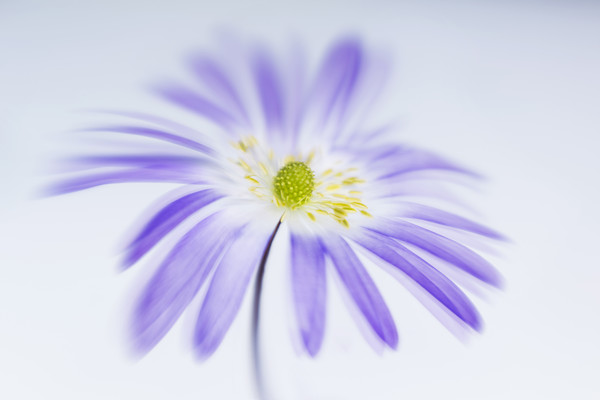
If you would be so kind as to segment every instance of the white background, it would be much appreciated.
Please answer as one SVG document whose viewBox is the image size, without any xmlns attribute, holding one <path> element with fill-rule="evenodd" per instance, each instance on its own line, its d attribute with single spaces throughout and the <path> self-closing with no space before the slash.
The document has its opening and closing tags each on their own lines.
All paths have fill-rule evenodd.
<svg viewBox="0 0 600 400">
<path fill-rule="evenodd" d="M 378 270 L 372 272 L 396 319 L 402 340 L 398 351 L 378 355 L 364 342 L 336 293 L 330 298 L 328 328 L 321 356 L 314 361 L 296 356 L 290 338 L 282 272 L 271 262 L 265 297 L 265 358 L 276 399 L 594 399 L 600 397 L 600 297 L 599 228 L 600 118 L 600 3 L 592 1 L 295 1 L 113 1 L 91 2 L 1 0 L 0 15 L 0 399 L 253 399 L 248 340 L 249 306 L 245 304 L 218 352 L 204 364 L 194 360 L 189 351 L 189 322 L 180 323 L 150 355 L 138 362 L 130 358 L 124 328 L 131 297 L 147 272 L 142 268 L 117 274 L 119 242 L 144 207 L 166 189 L 150 185 L 108 188 L 51 199 L 36 199 L 36 192 L 47 179 L 47 162 L 68 148 L 68 131 L 95 117 L 78 111 L 97 107 L 134 109 L 162 113 L 161 105 L 143 89 L 156 78 L 185 76 L 181 60 L 189 50 L 213 46 L 215 29 L 224 28 L 280 46 L 293 38 L 301 39 L 314 56 L 338 35 L 352 31 L 395 57 L 394 75 L 380 112 L 400 120 L 399 139 L 441 152 L 490 176 L 482 192 L 469 195 L 489 224 L 508 234 L 514 243 L 503 247 L 493 260 L 507 278 L 507 288 L 475 299 L 487 321 L 484 333 L 463 341 L 452 335 L 398 284 Z"/>
</svg>

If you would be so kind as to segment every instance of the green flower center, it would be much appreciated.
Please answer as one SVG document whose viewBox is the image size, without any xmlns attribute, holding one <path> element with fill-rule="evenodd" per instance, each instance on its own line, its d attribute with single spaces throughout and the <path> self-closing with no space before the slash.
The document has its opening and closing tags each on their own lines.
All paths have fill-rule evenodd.
<svg viewBox="0 0 600 400">
<path fill-rule="evenodd" d="M 314 172 L 303 162 L 294 161 L 288 163 L 279 170 L 273 181 L 274 194 L 281 205 L 293 209 L 301 206 L 309 202 L 312 196 L 315 186 Z"/>
</svg>

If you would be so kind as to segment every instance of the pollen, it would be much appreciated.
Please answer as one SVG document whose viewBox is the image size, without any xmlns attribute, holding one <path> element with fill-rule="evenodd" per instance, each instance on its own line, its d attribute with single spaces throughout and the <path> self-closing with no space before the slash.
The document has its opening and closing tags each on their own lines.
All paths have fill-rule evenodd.
<svg viewBox="0 0 600 400">
<path fill-rule="evenodd" d="M 315 187 L 315 182 L 314 173 L 306 163 L 298 161 L 292 161 L 284 165 L 278 172 L 273 181 L 273 192 L 279 204 L 291 209 L 295 209 L 307 203 L 311 200 Z"/>
</svg>

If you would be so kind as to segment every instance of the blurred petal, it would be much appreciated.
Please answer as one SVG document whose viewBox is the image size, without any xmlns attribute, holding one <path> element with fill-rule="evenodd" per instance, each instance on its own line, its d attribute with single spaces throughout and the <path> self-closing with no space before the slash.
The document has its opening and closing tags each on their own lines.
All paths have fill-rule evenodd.
<svg viewBox="0 0 600 400">
<path fill-rule="evenodd" d="M 176 183 L 201 183 L 203 179 L 199 179 L 192 171 L 170 169 L 138 168 L 111 172 L 101 173 L 74 178 L 64 180 L 48 189 L 48 193 L 51 195 L 63 194 L 83 190 L 102 185 L 131 182 L 153 182 Z"/>
<path fill-rule="evenodd" d="M 235 240 L 224 255 L 217 268 L 213 277 L 199 313 L 195 329 L 194 340 L 197 355 L 201 358 L 207 358 L 217 349 L 238 312 L 249 282 L 255 271 L 269 239 L 269 232 L 259 231 L 247 226 Z"/>
<path fill-rule="evenodd" d="M 387 150 L 380 156 L 373 159 L 375 163 L 374 168 L 381 168 L 385 171 L 376 180 L 389 180 L 404 174 L 417 171 L 428 170 L 443 170 L 461 173 L 477 178 L 482 177 L 474 172 L 450 162 L 439 156 L 422 150 L 412 149 L 398 147 Z"/>
<path fill-rule="evenodd" d="M 427 221 L 475 233 L 495 239 L 501 240 L 505 240 L 504 236 L 492 229 L 463 217 L 429 206 L 407 202 L 403 202 L 402 217 L 411 218 Z"/>
<path fill-rule="evenodd" d="M 367 231 L 362 235 L 354 239 L 366 249 L 403 272 L 410 278 L 427 291 L 450 311 L 476 330 L 481 327 L 480 317 L 474 306 L 466 296 L 454 283 L 428 263 L 398 243 L 380 234 Z"/>
<path fill-rule="evenodd" d="M 86 129 L 86 131 L 104 131 L 122 133 L 142 136 L 156 139 L 179 145 L 188 148 L 207 154 L 211 153 L 212 149 L 202 144 L 182 136 L 157 129 L 137 126 L 101 126 L 103 127 L 98 127 Z"/>
<path fill-rule="evenodd" d="M 380 233 L 414 245 L 454 265 L 480 280 L 490 284 L 498 286 L 502 281 L 501 277 L 495 268 L 486 260 L 472 250 L 454 241 L 436 233 L 405 221 L 380 220 L 371 229 Z"/>
<path fill-rule="evenodd" d="M 197 293 L 221 255 L 228 247 L 235 232 L 230 225 L 224 225 L 222 214 L 213 214 L 198 224 L 180 240 L 167 256 L 145 289 L 135 310 L 133 322 L 133 331 L 136 347 L 142 352 L 148 352 L 155 346 L 170 329 Z"/>
<path fill-rule="evenodd" d="M 190 63 L 193 71 L 200 80 L 207 85 L 210 90 L 217 96 L 221 98 L 228 106 L 234 109 L 237 114 L 239 120 L 248 121 L 247 113 L 243 104 L 237 91 L 232 83 L 231 79 L 223 68 L 210 58 L 201 55 L 193 58 Z"/>
<path fill-rule="evenodd" d="M 325 249 L 327 253 L 331 258 L 342 281 L 359 309 L 366 319 L 373 330 L 380 339 L 392 348 L 396 348 L 398 341 L 398 336 L 395 324 L 387 307 L 380 293 L 362 264 L 354 252 L 345 241 L 341 237 L 332 235 L 325 238 Z"/>
<path fill-rule="evenodd" d="M 179 106 L 204 117 L 227 130 L 239 122 L 227 111 L 203 96 L 187 88 L 175 85 L 165 85 L 156 89 L 157 93 L 169 101 Z"/>
<path fill-rule="evenodd" d="M 327 119 L 333 116 L 338 118 L 342 117 L 350 102 L 355 91 L 362 64 L 363 56 L 360 43 L 354 39 L 346 39 L 335 44 L 333 48 L 329 51 L 321 68 L 315 80 L 315 95 L 312 101 L 316 102 L 316 106 L 320 107 L 323 117 L 323 123 Z"/>
<path fill-rule="evenodd" d="M 262 52 L 257 54 L 254 63 L 254 74 L 258 92 L 266 124 L 269 131 L 280 131 L 283 125 L 285 104 L 284 103 L 283 90 L 273 61 L 266 53 Z"/>
<path fill-rule="evenodd" d="M 291 258 L 292 288 L 297 320 L 304 346 L 309 355 L 315 356 L 319 350 L 323 340 L 326 311 L 326 285 L 325 262 L 323 249 L 317 238 L 301 235 L 291 234 Z"/>
<path fill-rule="evenodd" d="M 129 246 L 124 264 L 126 268 L 134 264 L 166 235 L 170 232 L 183 221 L 195 212 L 207 205 L 222 197 L 212 190 L 208 189 L 188 194 L 170 203 L 157 213 L 145 226 Z"/>
<path fill-rule="evenodd" d="M 203 161 L 196 157 L 159 154 L 129 154 L 127 155 L 98 155 L 78 157 L 65 160 L 67 163 L 71 163 L 85 167 L 91 168 L 96 167 L 126 166 L 131 167 L 140 167 L 163 168 L 167 169 L 172 168 L 179 168 L 197 165 Z"/>
</svg>

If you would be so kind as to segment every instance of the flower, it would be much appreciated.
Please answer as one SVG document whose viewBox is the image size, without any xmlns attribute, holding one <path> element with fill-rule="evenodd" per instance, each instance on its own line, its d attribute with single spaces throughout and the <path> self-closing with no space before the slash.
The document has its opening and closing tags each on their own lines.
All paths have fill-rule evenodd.
<svg viewBox="0 0 600 400">
<path fill-rule="evenodd" d="M 53 186 L 56 193 L 72 192 L 107 184 L 131 182 L 157 182 L 182 184 L 178 189 L 170 193 L 127 247 L 124 267 L 129 267 L 148 257 L 163 259 L 139 299 L 133 317 L 133 330 L 138 348 L 146 353 L 160 341 L 205 287 L 193 336 L 195 350 L 200 358 L 207 358 L 217 349 L 237 314 L 252 279 L 256 274 L 255 319 L 257 323 L 261 285 L 269 250 L 275 235 L 286 235 L 290 245 L 289 264 L 296 318 L 305 351 L 312 357 L 319 352 L 325 331 L 327 286 L 326 269 L 331 267 L 375 336 L 390 348 L 397 347 L 398 335 L 391 313 L 360 258 L 366 256 L 379 265 L 401 272 L 464 324 L 478 331 L 482 319 L 464 291 L 433 265 L 446 263 L 486 284 L 499 285 L 502 279 L 492 265 L 476 252 L 441 233 L 440 228 L 467 232 L 484 238 L 503 239 L 499 233 L 470 220 L 427 204 L 427 199 L 441 196 L 440 183 L 455 176 L 478 177 L 474 173 L 432 153 L 395 142 L 391 128 L 367 129 L 366 116 L 383 82 L 382 62 L 366 53 L 358 39 L 339 40 L 328 50 L 313 79 L 307 81 L 301 58 L 284 69 L 265 49 L 254 50 L 240 62 L 225 64 L 218 58 L 201 55 L 191 59 L 192 71 L 203 90 L 175 84 L 161 85 L 156 92 L 169 102 L 195 114 L 203 130 L 153 115 L 134 112 L 117 113 L 131 122 L 89 129 L 95 132 L 123 134 L 147 141 L 143 147 L 130 141 L 108 154 L 87 155 L 70 160 L 78 174 Z M 426 175 L 433 170 L 444 174 Z"/>
</svg>

